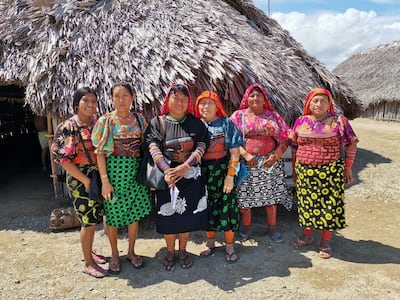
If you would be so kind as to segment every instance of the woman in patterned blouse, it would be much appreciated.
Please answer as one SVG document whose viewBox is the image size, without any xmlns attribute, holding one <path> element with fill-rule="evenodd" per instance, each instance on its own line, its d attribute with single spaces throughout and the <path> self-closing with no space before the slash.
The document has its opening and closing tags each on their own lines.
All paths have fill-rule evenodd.
<svg viewBox="0 0 400 300">
<path fill-rule="evenodd" d="M 128 246 L 127 259 L 135 269 L 143 267 L 143 259 L 135 253 L 134 247 L 138 232 L 139 220 L 150 214 L 152 210 L 151 196 L 149 188 L 139 184 L 136 180 L 139 165 L 140 153 L 140 147 L 145 129 L 147 124 L 142 114 L 130 111 L 134 100 L 134 93 L 129 84 L 116 84 L 111 89 L 111 96 L 115 110 L 100 117 L 93 130 L 92 137 L 93 143 L 96 148 L 97 157 L 100 175 L 102 182 L 102 193 L 105 200 L 104 205 L 106 216 L 107 228 L 112 254 L 109 266 L 110 273 L 120 273 L 121 265 L 117 243 L 118 228 L 128 226 Z"/>
<path fill-rule="evenodd" d="M 207 226 L 207 202 L 205 180 L 201 173 L 200 161 L 206 150 L 209 138 L 206 127 L 199 119 L 194 116 L 194 109 L 193 102 L 187 87 L 181 84 L 174 84 L 169 89 L 165 97 L 160 117 L 154 117 L 146 131 L 145 137 L 153 160 L 160 170 L 164 172 L 166 182 L 169 188 L 156 190 L 157 216 L 156 223 L 158 232 L 164 235 L 167 248 L 167 254 L 162 263 L 165 270 L 172 271 L 175 264 L 175 242 L 177 237 L 179 241 L 178 259 L 182 268 L 188 268 L 192 266 L 192 259 L 186 249 L 190 231 L 205 230 Z"/>
<path fill-rule="evenodd" d="M 232 114 L 231 119 L 241 132 L 244 137 L 244 146 L 240 148 L 240 153 L 249 168 L 249 175 L 237 189 L 238 205 L 241 211 L 243 229 L 240 234 L 243 241 L 249 238 L 251 219 L 251 208 L 258 207 L 265 207 L 266 219 L 268 226 L 268 233 L 271 239 L 275 242 L 283 242 L 281 233 L 277 231 L 276 225 L 277 207 L 278 203 L 284 205 L 287 209 L 291 209 L 292 201 L 285 180 L 284 166 L 283 162 L 280 158 L 287 148 L 289 143 L 289 127 L 283 119 L 274 110 L 267 96 L 265 89 L 257 84 L 253 84 L 246 90 L 238 111 L 236 111 Z"/>
<path fill-rule="evenodd" d="M 97 264 L 106 262 L 105 257 L 92 253 L 92 248 L 94 236 L 97 224 L 102 222 L 103 210 L 102 204 L 94 199 L 90 199 L 88 192 L 90 188 L 91 178 L 93 172 L 97 171 L 96 161 L 96 157 L 91 139 L 91 132 L 96 120 L 95 116 L 98 104 L 96 93 L 87 87 L 76 90 L 74 94 L 73 99 L 74 115 L 59 125 L 56 130 L 51 149 L 55 156 L 55 161 L 61 165 L 67 172 L 66 182 L 69 194 L 76 212 L 81 224 L 80 238 L 85 264 L 84 272 L 94 277 L 99 278 L 106 276 L 107 271 Z M 92 161 L 90 162 L 84 151 L 83 142 Z"/>
<path fill-rule="evenodd" d="M 212 255 L 215 249 L 215 239 L 217 231 L 224 232 L 225 240 L 225 260 L 229 263 L 233 263 L 237 261 L 238 257 L 234 247 L 234 232 L 238 231 L 240 223 L 240 214 L 236 199 L 236 191 L 234 187 L 234 176 L 238 166 L 240 153 L 239 148 L 242 144 L 242 136 L 232 121 L 228 118 L 220 99 L 217 94 L 211 91 L 203 91 L 197 98 L 195 108 L 195 115 L 200 118 L 207 126 L 210 138 L 210 145 L 202 159 L 203 175 L 207 178 L 208 204 L 208 215 L 209 227 L 206 232 L 208 240 L 206 244 L 206 249 L 200 253 L 200 256 L 205 257 Z"/>
<path fill-rule="evenodd" d="M 312 234 L 314 230 L 322 230 L 322 235 L 319 247 L 319 254 L 321 258 L 330 258 L 332 254 L 330 239 L 333 230 L 345 228 L 344 203 L 344 185 L 353 181 L 352 166 L 356 151 L 356 147 L 358 140 L 348 120 L 341 114 L 334 114 L 332 95 L 327 89 L 317 88 L 310 91 L 306 99 L 304 107 L 304 114 L 295 121 L 292 138 L 293 144 L 293 161 L 295 161 L 296 186 L 298 202 L 299 223 L 303 230 L 303 235 L 295 240 L 293 246 L 297 248 L 311 244 L 313 240 Z M 342 148 L 343 148 L 346 156 L 342 159 Z"/>
</svg>

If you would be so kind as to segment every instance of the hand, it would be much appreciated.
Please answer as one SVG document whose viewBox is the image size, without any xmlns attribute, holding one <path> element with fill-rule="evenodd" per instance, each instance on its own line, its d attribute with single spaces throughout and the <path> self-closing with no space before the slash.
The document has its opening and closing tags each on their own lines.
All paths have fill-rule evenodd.
<svg viewBox="0 0 400 300">
<path fill-rule="evenodd" d="M 266 158 L 263 162 L 263 168 L 269 168 L 273 166 L 278 159 L 276 155 L 274 154 L 273 154 L 269 156 L 267 160 Z"/>
<path fill-rule="evenodd" d="M 227 194 L 231 192 L 234 186 L 234 176 L 226 175 L 224 181 L 223 192 Z"/>
<path fill-rule="evenodd" d="M 88 177 L 85 178 L 87 179 L 83 182 L 85 189 L 85 190 L 88 194 L 90 190 L 91 179 Z"/>
<path fill-rule="evenodd" d="M 256 158 L 254 157 L 252 157 L 252 158 L 246 161 L 247 166 L 251 167 L 252 168 L 256 167 L 258 164 L 258 162 Z"/>
<path fill-rule="evenodd" d="M 352 169 L 350 168 L 345 168 L 344 173 L 344 180 L 345 184 L 353 182 Z"/>
<path fill-rule="evenodd" d="M 176 182 L 177 181 L 184 177 L 188 170 L 188 168 L 183 164 L 181 164 L 174 168 L 171 168 L 167 174 L 168 174 L 170 178 Z"/>
<path fill-rule="evenodd" d="M 104 199 L 110 201 L 112 197 L 112 193 L 114 192 L 113 186 L 111 185 L 109 181 L 102 183 L 102 195 Z"/>
</svg>

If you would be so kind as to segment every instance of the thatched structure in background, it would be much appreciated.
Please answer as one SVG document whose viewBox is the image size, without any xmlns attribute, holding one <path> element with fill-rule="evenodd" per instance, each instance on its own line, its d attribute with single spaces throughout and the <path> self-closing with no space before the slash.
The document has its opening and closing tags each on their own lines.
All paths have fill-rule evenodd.
<svg viewBox="0 0 400 300">
<path fill-rule="evenodd" d="M 399 92 L 400 88 L 400 40 L 393 43 L 372 48 L 353 55 L 345 61 L 338 65 L 332 72 L 342 77 L 345 82 L 348 83 L 364 104 L 365 110 L 361 116 L 381 120 L 400 121 L 400 96 Z"/>
<path fill-rule="evenodd" d="M 101 101 L 100 112 L 111 110 L 109 92 L 110 86 L 120 81 L 129 82 L 136 88 L 139 110 L 144 110 L 148 116 L 158 113 L 167 86 L 174 82 L 188 83 L 195 97 L 202 89 L 214 89 L 224 100 L 228 111 L 236 108 L 240 102 L 242 94 L 249 84 L 259 82 L 267 88 L 273 105 L 289 123 L 301 113 L 304 99 L 310 89 L 319 86 L 324 86 L 331 90 L 340 111 L 350 118 L 359 117 L 363 107 L 349 87 L 312 57 L 275 21 L 269 18 L 249 0 L 152 0 L 143 1 L 122 0 L 84 1 L 40 0 L 3 0 L 0 4 L 1 17 L 0 28 L 0 84 L 18 84 L 26 87 L 26 102 L 36 114 L 66 115 L 72 112 L 72 92 L 79 86 L 89 85 L 98 91 Z"/>
</svg>

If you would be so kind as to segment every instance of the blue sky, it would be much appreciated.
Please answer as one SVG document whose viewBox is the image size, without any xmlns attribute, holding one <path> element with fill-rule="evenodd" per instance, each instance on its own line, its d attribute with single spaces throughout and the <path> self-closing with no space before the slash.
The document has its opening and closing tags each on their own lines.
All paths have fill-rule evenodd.
<svg viewBox="0 0 400 300">
<path fill-rule="evenodd" d="M 301 0 L 270 0 L 270 16 L 276 20 L 284 28 L 306 49 L 309 54 L 315 57 L 330 70 L 331 70 L 354 53 L 383 44 L 387 44 L 400 39 L 400 0 Z M 268 0 L 253 0 L 256 5 L 268 14 Z"/>
</svg>

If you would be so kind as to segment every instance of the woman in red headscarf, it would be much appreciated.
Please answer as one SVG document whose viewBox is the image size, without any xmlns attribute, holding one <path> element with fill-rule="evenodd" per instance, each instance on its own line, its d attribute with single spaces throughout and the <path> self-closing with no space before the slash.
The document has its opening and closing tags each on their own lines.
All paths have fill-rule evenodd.
<svg viewBox="0 0 400 300">
<path fill-rule="evenodd" d="M 194 113 L 193 101 L 186 86 L 178 84 L 170 87 L 165 98 L 160 117 L 153 118 L 145 134 L 145 140 L 148 144 L 151 155 L 158 168 L 164 172 L 165 180 L 169 187 L 164 190 L 156 190 L 157 216 L 156 222 L 157 232 L 163 234 L 166 242 L 168 252 L 162 263 L 164 268 L 168 271 L 172 271 L 175 263 L 175 240 L 178 235 L 179 245 L 178 258 L 182 268 L 189 268 L 193 263 L 185 248 L 191 231 L 203 230 L 207 229 L 207 198 L 204 178 L 201 174 L 201 168 L 199 164 L 203 155 L 206 151 L 209 139 L 207 129 L 203 123 L 193 115 Z"/>
<path fill-rule="evenodd" d="M 313 240 L 313 230 L 323 230 L 319 248 L 319 255 L 323 258 L 330 258 L 332 254 L 330 239 L 333 230 L 345 228 L 344 205 L 344 184 L 352 182 L 352 166 L 356 151 L 356 147 L 358 140 L 349 122 L 343 115 L 334 113 L 332 95 L 327 89 L 315 88 L 307 95 L 304 107 L 304 114 L 295 121 L 292 138 L 293 144 L 293 159 L 295 163 L 296 185 L 298 204 L 299 223 L 303 230 L 303 236 L 294 240 L 293 247 L 298 248 L 311 244 Z M 345 159 L 342 158 L 342 147 L 345 153 Z"/>
<path fill-rule="evenodd" d="M 265 89 L 257 84 L 250 85 L 244 95 L 238 111 L 236 111 L 232 114 L 231 119 L 241 132 L 244 137 L 244 147 L 240 147 L 240 153 L 246 162 L 249 168 L 249 175 L 237 189 L 238 205 L 241 212 L 243 229 L 240 234 L 243 241 L 249 238 L 251 219 L 251 208 L 256 207 L 265 207 L 267 217 L 268 233 L 273 241 L 278 242 L 283 242 L 281 233 L 277 231 L 276 224 L 277 204 L 283 204 L 287 209 L 291 209 L 292 201 L 285 181 L 284 164 L 280 158 L 287 149 L 289 142 L 288 134 L 290 128 L 282 118 L 274 110 L 267 96 Z"/>
<path fill-rule="evenodd" d="M 229 263 L 233 263 L 237 261 L 238 257 L 234 247 L 234 232 L 238 231 L 240 223 L 240 216 L 239 209 L 236 202 L 236 193 L 234 189 L 234 177 L 239 161 L 239 148 L 242 144 L 242 138 L 240 133 L 237 128 L 230 119 L 229 119 L 217 94 L 211 91 L 205 91 L 197 97 L 195 108 L 195 115 L 200 118 L 206 124 L 210 138 L 210 145 L 202 159 L 203 176 L 207 179 L 208 203 L 208 214 L 209 226 L 206 233 L 208 240 L 206 244 L 206 249 L 200 253 L 200 256 L 205 257 L 212 255 L 215 249 L 215 239 L 217 231 L 224 232 L 225 238 L 225 260 Z"/>
</svg>

